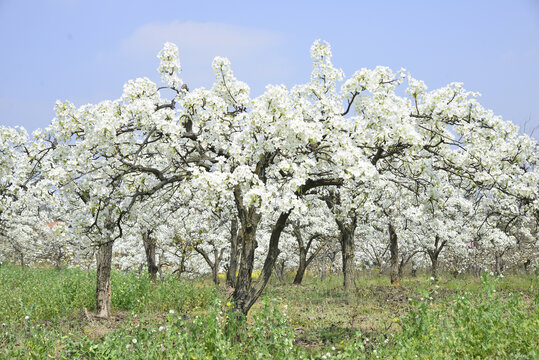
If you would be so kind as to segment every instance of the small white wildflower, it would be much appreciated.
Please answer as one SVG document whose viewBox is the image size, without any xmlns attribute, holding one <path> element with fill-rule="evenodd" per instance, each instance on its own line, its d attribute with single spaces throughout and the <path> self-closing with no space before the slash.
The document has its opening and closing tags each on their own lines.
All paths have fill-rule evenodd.
<svg viewBox="0 0 539 360">
<path fill-rule="evenodd" d="M 25 320 L 29 320 L 29 316 L 25 316 Z"/>
<path fill-rule="evenodd" d="M 133 344 L 136 344 L 137 343 L 137 339 L 135 338 L 132 339 Z"/>
<path fill-rule="evenodd" d="M 170 315 L 171 314 L 174 314 L 175 312 L 175 311 L 171 309 L 172 310 L 169 310 Z"/>
<path fill-rule="evenodd" d="M 164 326 L 160 326 L 158 330 L 161 332 L 161 331 L 165 330 L 165 327 Z"/>
<path fill-rule="evenodd" d="M 332 351 L 335 351 L 336 349 L 333 345 L 331 348 Z"/>
<path fill-rule="evenodd" d="M 430 277 L 430 280 L 433 281 L 436 279 L 434 277 Z"/>
</svg>

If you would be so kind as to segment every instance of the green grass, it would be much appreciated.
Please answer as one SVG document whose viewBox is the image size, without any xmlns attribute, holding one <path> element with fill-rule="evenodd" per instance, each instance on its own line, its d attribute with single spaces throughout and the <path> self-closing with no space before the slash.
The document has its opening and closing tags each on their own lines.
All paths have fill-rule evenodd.
<svg viewBox="0 0 539 360">
<path fill-rule="evenodd" d="M 28 316 L 31 320 L 44 321 L 53 321 L 79 315 L 85 308 L 92 312 L 95 306 L 95 271 L 86 271 L 78 269 L 66 269 L 59 271 L 54 269 L 32 268 L 3 265 L 0 269 L 0 321 L 4 323 L 20 322 Z M 117 311 L 131 312 L 139 314 L 147 314 L 166 311 L 172 309 L 182 312 L 189 312 L 208 307 L 218 295 L 218 291 L 213 287 L 189 281 L 181 280 L 172 277 L 156 285 L 151 283 L 147 276 L 140 276 L 136 274 L 113 271 L 111 278 L 112 298 L 112 307 Z"/>
<path fill-rule="evenodd" d="M 443 276 L 435 282 L 426 275 L 403 279 L 401 288 L 392 287 L 386 277 L 371 273 L 360 275 L 355 293 L 345 294 L 341 287 L 342 277 L 334 275 L 321 280 L 311 276 L 306 277 L 303 285 L 295 286 L 272 281 L 268 287 L 265 299 L 255 304 L 246 322 L 230 311 L 225 290 L 214 287 L 208 279 L 182 280 L 172 277 L 153 285 L 147 277 L 131 273 L 112 272 L 112 318 L 106 321 L 87 318 L 83 309 L 93 310 L 95 293 L 94 272 L 74 269 L 61 270 L 24 268 L 2 265 L 0 269 L 0 358 L 43 359 L 47 358 L 108 359 L 320 359 L 324 356 L 337 359 L 436 358 L 442 359 L 505 358 L 538 359 L 539 320 L 538 277 L 531 275 L 512 275 L 502 279 Z"/>
<path fill-rule="evenodd" d="M 32 320 L 42 321 L 46 319 L 50 321 L 71 316 L 85 308 L 93 309 L 95 303 L 94 299 L 95 293 L 94 281 L 95 273 L 73 269 L 59 272 L 53 269 L 39 269 L 15 267 L 6 265 L 1 265 L 0 270 L 0 318 L 1 323 L 21 323 L 27 316 Z"/>
<path fill-rule="evenodd" d="M 539 301 L 537 297 L 530 303 L 525 302 L 520 294 L 502 293 L 498 289 L 505 289 L 508 285 L 484 276 L 481 289 L 475 292 L 463 291 L 453 297 L 447 302 L 433 304 L 426 301 L 415 303 L 412 309 L 400 322 L 403 331 L 397 333 L 388 345 L 380 349 L 379 356 L 383 358 L 409 358 L 410 354 L 425 359 L 461 359 L 496 358 L 531 359 L 539 359 Z M 508 287 L 514 291 L 514 286 Z"/>
</svg>

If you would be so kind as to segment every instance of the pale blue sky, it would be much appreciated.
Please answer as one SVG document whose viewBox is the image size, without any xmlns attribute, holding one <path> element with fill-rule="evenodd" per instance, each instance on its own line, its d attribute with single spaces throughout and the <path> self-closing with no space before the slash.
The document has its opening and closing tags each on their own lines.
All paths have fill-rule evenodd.
<svg viewBox="0 0 539 360">
<path fill-rule="evenodd" d="M 30 131 L 47 126 L 54 116 L 53 107 L 56 100 L 69 100 L 79 105 L 120 97 L 125 81 L 146 75 L 157 82 L 157 53 L 165 41 L 175 42 L 179 46 L 184 78 L 191 88 L 212 85 L 211 59 L 216 55 L 229 57 L 237 77 L 251 85 L 253 95 L 260 94 L 267 83 L 291 85 L 307 81 L 310 71 L 309 47 L 315 39 L 328 40 L 332 45 L 334 63 L 350 75 L 359 68 L 386 65 L 398 71 L 402 66 L 433 89 L 454 81 L 463 82 L 466 88 L 483 94 L 481 102 L 496 113 L 521 126 L 528 122 L 526 130 L 539 126 L 539 0 L 467 0 L 437 1 L 433 0 L 357 1 L 166 1 L 0 0 L 0 125 L 21 125 Z"/>
</svg>

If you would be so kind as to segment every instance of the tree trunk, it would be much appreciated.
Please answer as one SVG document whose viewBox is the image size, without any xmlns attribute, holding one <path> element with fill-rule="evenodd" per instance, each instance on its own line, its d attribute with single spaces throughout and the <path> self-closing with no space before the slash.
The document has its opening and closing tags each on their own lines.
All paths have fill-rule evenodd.
<svg viewBox="0 0 539 360">
<path fill-rule="evenodd" d="M 148 270 L 149 276 L 152 282 L 155 282 L 157 278 L 157 273 L 159 269 L 156 263 L 156 253 L 155 255 L 156 246 L 155 242 L 151 236 L 151 231 L 146 231 L 143 235 L 143 242 L 145 250 Z"/>
<path fill-rule="evenodd" d="M 254 266 L 254 256 L 257 245 L 256 240 L 256 232 L 260 217 L 253 209 L 247 217 L 241 221 L 241 228 L 239 232 L 239 243 L 241 246 L 241 256 L 238 273 L 234 289 L 233 298 L 236 308 L 244 314 L 246 315 L 250 307 L 249 303 L 251 288 L 252 274 Z"/>
<path fill-rule="evenodd" d="M 390 270 L 390 278 L 391 284 L 398 286 L 400 285 L 399 268 L 399 259 L 398 238 L 395 229 L 392 223 L 390 222 L 388 227 L 389 231 L 390 243 L 390 261 L 391 265 Z"/>
<path fill-rule="evenodd" d="M 62 260 L 64 255 L 63 256 L 62 247 L 60 246 L 58 246 L 57 250 L 54 257 L 55 261 L 55 268 L 59 271 L 61 271 Z"/>
<path fill-rule="evenodd" d="M 320 280 L 323 281 L 324 281 L 327 275 L 326 272 L 329 265 L 329 264 L 326 264 L 326 260 L 325 258 L 320 267 Z M 327 262 L 329 263 L 329 261 Z"/>
<path fill-rule="evenodd" d="M 356 276 L 355 259 L 355 250 L 354 235 L 357 224 L 357 217 L 353 216 L 350 223 L 348 224 L 340 220 L 336 220 L 340 232 L 339 237 L 342 255 L 343 275 L 343 283 L 345 292 L 350 292 L 354 289 Z"/>
<path fill-rule="evenodd" d="M 277 276 L 280 282 L 283 283 L 285 282 L 285 261 L 282 259 L 281 259 L 277 261 L 274 267 L 275 273 Z"/>
<path fill-rule="evenodd" d="M 432 256 L 431 259 L 431 274 L 434 279 L 437 279 L 438 260 L 438 257 L 436 256 Z"/>
<path fill-rule="evenodd" d="M 220 255 L 216 248 L 213 249 L 214 260 L 211 259 L 208 253 L 204 249 L 197 246 L 194 246 L 195 251 L 201 255 L 202 255 L 204 259 L 210 268 L 212 273 L 212 279 L 215 285 L 219 285 L 219 279 L 218 274 L 220 263 L 224 249 L 222 249 Z"/>
<path fill-rule="evenodd" d="M 404 272 L 404 268 L 406 264 L 404 257 L 402 257 L 398 269 L 398 274 L 399 278 L 402 278 Z"/>
<path fill-rule="evenodd" d="M 254 221 L 247 223 L 251 226 L 244 226 L 242 220 L 242 228 L 240 231 L 240 238 L 243 245 L 241 262 L 235 290 L 232 296 L 235 303 L 235 308 L 246 316 L 251 307 L 261 295 L 271 276 L 276 261 L 280 251 L 278 247 L 281 234 L 291 211 L 281 213 L 272 230 L 267 255 L 258 282 L 254 288 L 251 284 L 251 275 L 254 263 L 254 252 L 256 248 L 256 228 L 261 217 L 257 214 L 252 217 L 248 217 Z"/>
<path fill-rule="evenodd" d="M 109 318 L 111 310 L 111 286 L 110 282 L 111 266 L 113 241 L 109 241 L 99 245 L 96 257 L 97 265 L 96 299 L 96 308 L 97 316 L 103 318 Z"/>
<path fill-rule="evenodd" d="M 304 241 L 302 231 L 299 222 L 292 223 L 293 233 L 298 243 L 299 253 L 299 262 L 295 277 L 293 283 L 295 285 L 300 285 L 302 281 L 307 268 L 309 265 L 322 249 L 325 244 L 321 244 L 314 252 L 312 252 L 310 257 L 307 256 L 312 246 L 314 240 L 321 237 L 320 233 L 316 233 L 310 236 L 306 243 Z"/>
<path fill-rule="evenodd" d="M 496 275 L 501 275 L 502 273 L 503 268 L 502 261 L 502 255 L 504 254 L 497 252 L 495 252 L 495 271 Z"/>
<path fill-rule="evenodd" d="M 429 255 L 431 262 L 431 276 L 436 279 L 437 279 L 438 273 L 439 255 L 443 249 L 446 244 L 446 240 L 442 241 L 440 245 L 440 239 L 438 235 L 436 235 L 435 240 L 435 246 L 434 250 L 427 250 L 427 254 Z"/>
<path fill-rule="evenodd" d="M 235 304 L 235 308 L 246 316 L 249 310 L 255 302 L 261 295 L 271 276 L 276 261 L 279 254 L 279 242 L 282 232 L 286 225 L 291 209 L 280 214 L 272 229 L 267 253 L 259 280 L 254 288 L 251 284 L 251 276 L 254 264 L 254 254 L 256 247 L 256 230 L 261 218 L 255 206 L 245 208 L 240 186 L 236 186 L 234 190 L 234 198 L 241 226 L 240 233 L 240 243 L 242 246 L 242 252 L 238 276 L 236 283 L 236 287 L 232 296 Z M 312 180 L 308 179 L 295 193 L 299 196 L 303 195 L 308 191 L 319 186 L 336 185 L 342 184 L 342 179 L 326 179 Z M 265 182 L 266 178 L 265 169 L 272 160 L 276 153 L 272 154 L 265 154 L 257 165 L 256 171 L 258 178 Z"/>
<path fill-rule="evenodd" d="M 221 257 L 220 258 L 219 253 L 217 249 L 214 249 L 214 261 L 212 271 L 213 277 L 213 281 L 215 285 L 219 285 L 219 269 Z"/>
<path fill-rule="evenodd" d="M 531 259 L 527 259 L 524 263 L 523 266 L 524 264 L 524 269 L 525 273 L 529 273 L 529 270 L 528 272 L 531 263 Z"/>
<path fill-rule="evenodd" d="M 297 271 L 294 279 L 293 282 L 294 285 L 300 285 L 302 282 L 307 266 L 307 252 L 305 248 L 301 246 L 299 253 L 299 263 Z"/>
<path fill-rule="evenodd" d="M 230 257 L 227 271 L 226 280 L 226 284 L 231 287 L 235 287 L 237 269 L 238 265 L 238 258 L 239 254 L 238 249 L 238 222 L 236 218 L 233 218 L 231 222 L 230 247 Z"/>
<path fill-rule="evenodd" d="M 177 277 L 181 279 L 181 275 L 185 272 L 186 266 L 185 264 L 187 259 L 187 249 L 184 247 L 181 251 L 181 255 L 179 268 L 175 271 L 177 273 Z"/>
<path fill-rule="evenodd" d="M 324 198 L 328 207 L 334 214 L 336 223 L 339 229 L 339 239 L 341 247 L 343 272 L 343 280 L 345 292 L 350 292 L 353 288 L 355 284 L 355 279 L 356 273 L 354 257 L 355 256 L 354 241 L 354 234 L 357 224 L 357 216 L 354 214 L 350 216 L 350 223 L 346 223 L 338 218 L 338 211 L 336 205 L 341 205 L 340 194 L 337 192 L 331 192 L 329 197 Z"/>
</svg>

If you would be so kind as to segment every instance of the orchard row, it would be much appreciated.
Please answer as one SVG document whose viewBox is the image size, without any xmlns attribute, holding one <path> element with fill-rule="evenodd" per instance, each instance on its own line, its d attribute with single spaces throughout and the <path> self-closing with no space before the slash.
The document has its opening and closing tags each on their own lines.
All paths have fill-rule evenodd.
<svg viewBox="0 0 539 360">
<path fill-rule="evenodd" d="M 332 64 L 329 44 L 317 41 L 310 48 L 313 67 L 310 80 L 290 89 L 269 84 L 263 94 L 252 99 L 248 85 L 234 77 L 229 60 L 218 57 L 214 60 L 215 83 L 211 89 L 190 89 L 182 80 L 177 46 L 167 43 L 158 56 L 162 87 L 143 77 L 127 83 L 120 99 L 77 107 L 68 102 L 56 102 L 56 116 L 49 127 L 29 137 L 23 129 L 0 127 L 0 253 L 1 260 L 26 264 L 45 261 L 59 266 L 97 266 L 97 316 L 110 317 L 110 272 L 113 264 L 123 269 L 147 268 L 152 278 L 165 271 L 191 276 L 210 271 L 216 283 L 223 272 L 234 291 L 231 296 L 236 309 L 245 315 L 260 296 L 274 271 L 281 279 L 285 270 L 295 271 L 294 283 L 300 284 L 307 268 L 322 274 L 342 269 L 345 289 L 352 289 L 358 267 L 377 267 L 390 273 L 392 284 L 398 282 L 404 268 L 428 267 L 435 277 L 440 264 L 453 271 L 478 271 L 537 266 L 538 252 L 539 194 L 538 142 L 480 105 L 477 93 L 466 91 L 459 82 L 431 91 L 403 69 L 396 73 L 385 67 L 361 69 L 348 78 Z"/>
</svg>

